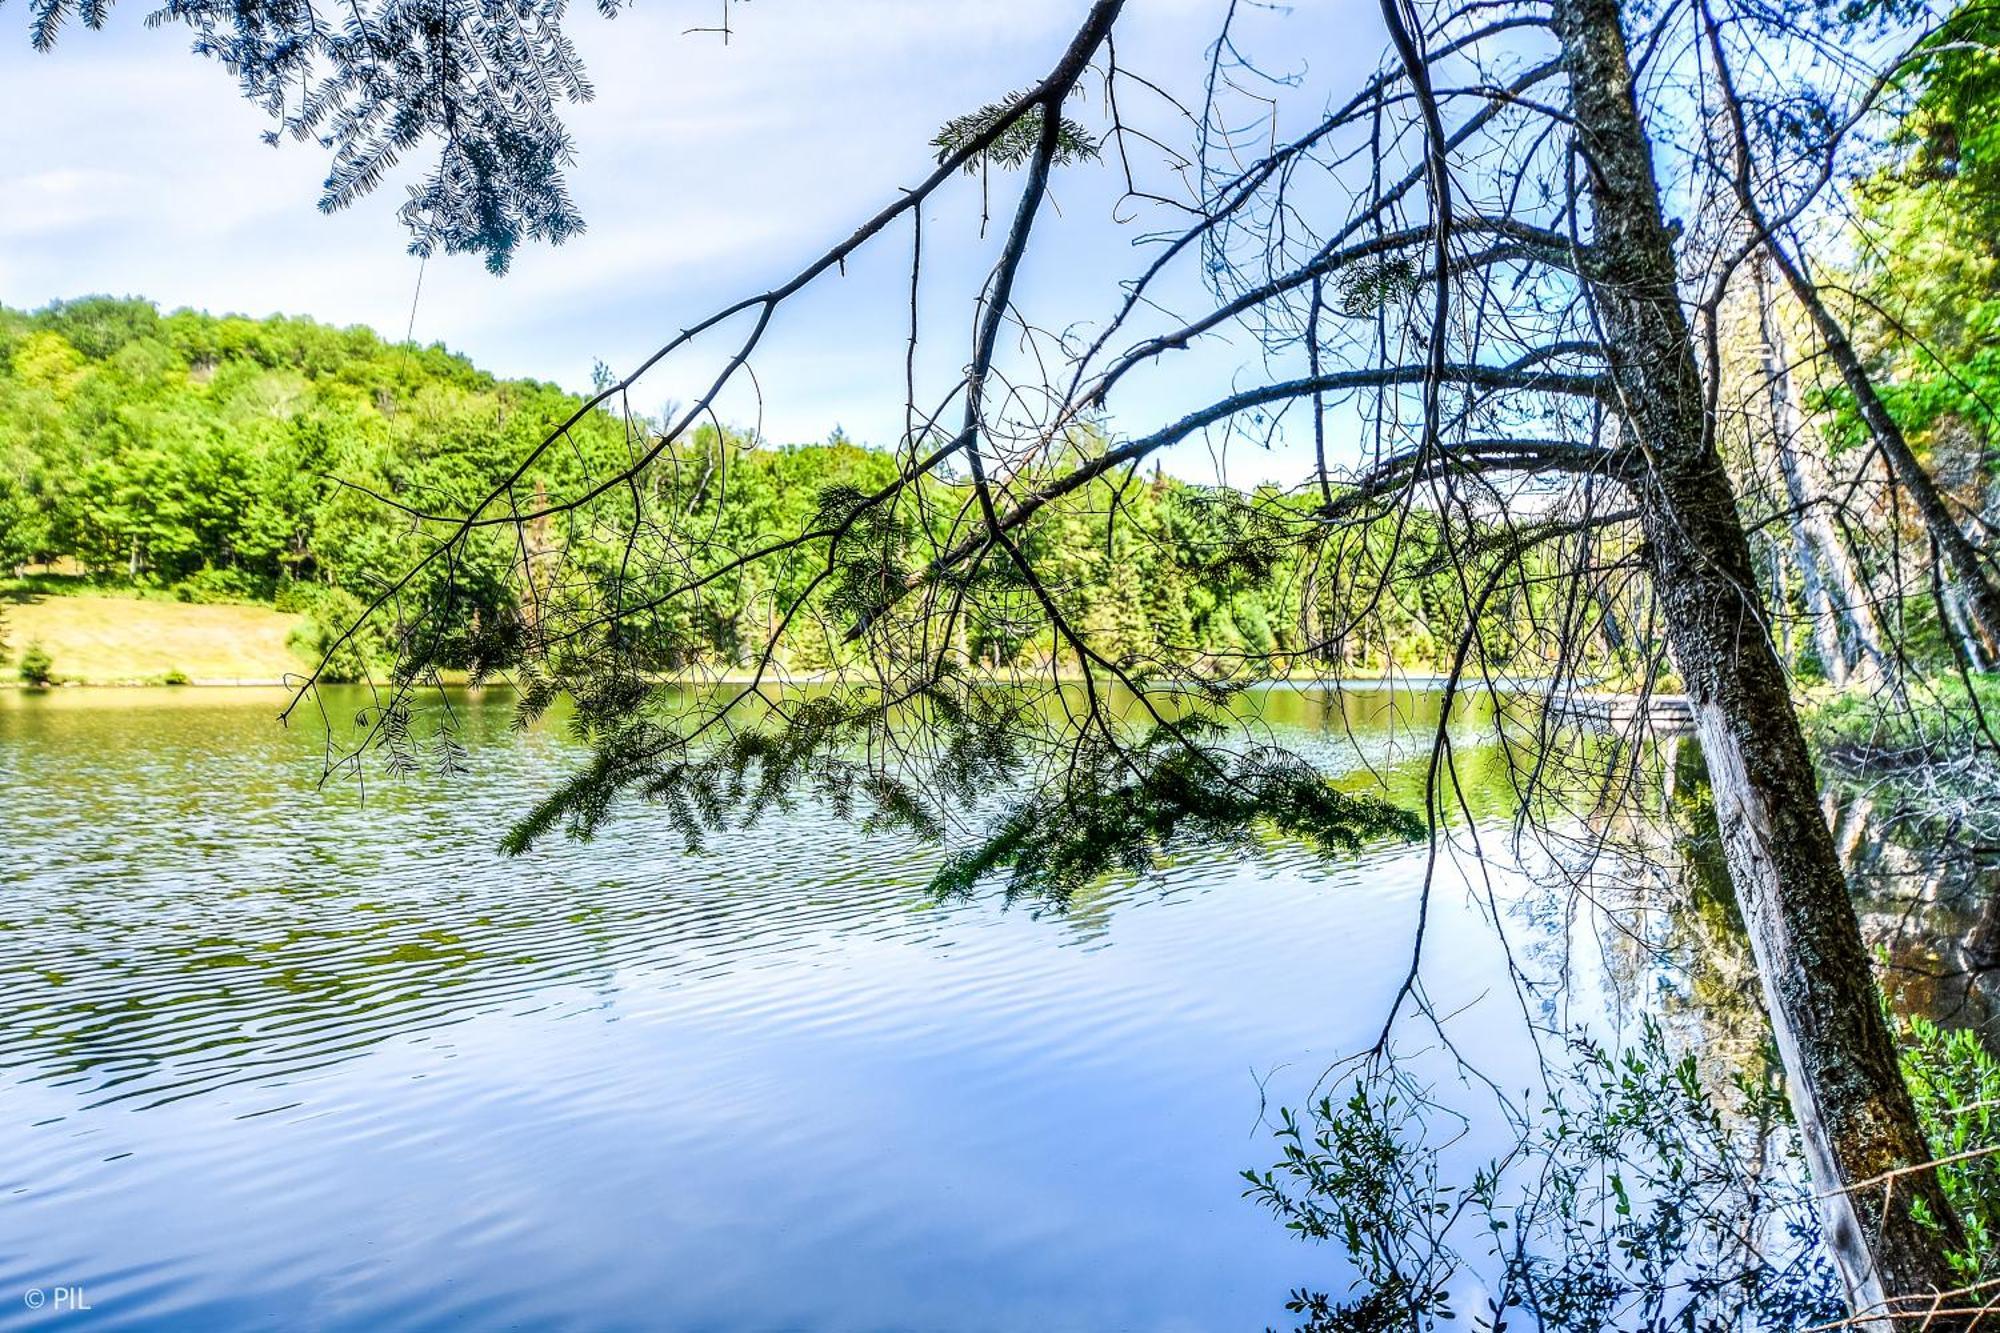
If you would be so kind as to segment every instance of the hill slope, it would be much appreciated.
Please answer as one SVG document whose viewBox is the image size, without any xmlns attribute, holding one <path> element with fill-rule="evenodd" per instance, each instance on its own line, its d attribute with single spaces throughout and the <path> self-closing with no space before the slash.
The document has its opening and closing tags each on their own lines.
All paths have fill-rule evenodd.
<svg viewBox="0 0 2000 1333">
<path fill-rule="evenodd" d="M 0 600 L 0 615 L 9 649 L 7 679 L 13 679 L 12 667 L 27 644 L 38 641 L 51 656 L 59 680 L 88 684 L 158 683 L 175 672 L 198 684 L 272 683 L 301 670 L 301 661 L 285 642 L 299 618 L 261 607 L 241 605 L 202 605 L 118 596 L 26 596 L 16 600 Z"/>
</svg>

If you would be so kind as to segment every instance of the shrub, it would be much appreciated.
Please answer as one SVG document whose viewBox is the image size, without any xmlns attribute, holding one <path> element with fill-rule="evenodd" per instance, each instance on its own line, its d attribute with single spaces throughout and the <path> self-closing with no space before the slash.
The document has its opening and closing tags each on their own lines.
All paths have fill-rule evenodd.
<svg viewBox="0 0 2000 1333">
<path fill-rule="evenodd" d="M 54 682 L 52 658 L 40 642 L 31 642 L 23 653 L 18 668 L 19 677 L 24 684 L 36 688 L 45 688 Z"/>
<path fill-rule="evenodd" d="M 177 582 L 171 590 L 175 599 L 182 602 L 201 604 L 222 604 L 260 601 L 268 594 L 269 584 L 246 571 L 235 567 L 224 568 L 206 567 Z"/>
<path fill-rule="evenodd" d="M 279 604 L 286 609 L 303 610 L 306 616 L 288 636 L 287 645 L 307 663 L 315 666 L 332 651 L 320 679 L 330 683 L 358 681 L 367 677 L 391 657 L 385 635 L 373 624 L 364 627 L 361 633 L 343 643 L 340 636 L 361 617 L 364 607 L 360 600 L 342 589 L 319 587 L 307 595 L 303 590 L 316 585 L 293 584 Z"/>
<path fill-rule="evenodd" d="M 1919 1016 L 1910 1020 L 1902 1035 L 1902 1066 L 1933 1152 L 1946 1162 L 1937 1171 L 1946 1196 L 1960 1216 L 1967 1234 L 1969 1252 L 1950 1256 L 1967 1283 L 2000 1277 L 2000 1065 L 1973 1029 L 1945 1029 Z"/>
<path fill-rule="evenodd" d="M 176 668 L 168 671 L 162 678 L 162 684 L 169 686 L 185 686 L 192 683 L 189 677 L 182 671 Z"/>
<path fill-rule="evenodd" d="M 333 590 L 324 584 L 301 580 L 287 579 L 279 584 L 273 599 L 274 608 L 281 613 L 294 614 L 310 614 L 325 596 L 329 595 Z"/>
<path fill-rule="evenodd" d="M 1830 1326 L 1841 1314 L 1836 1274 L 1817 1252 L 1816 1200 L 1805 1170 L 1803 1146 L 1771 1067 L 1739 1072 L 1720 1088 L 1648 1018 L 1636 1040 L 1617 1053 L 1578 1035 L 1551 1065 L 1542 1105 L 1517 1107 L 1520 1140 L 1481 1166 L 1452 1152 L 1470 1123 L 1392 1063 L 1365 1065 L 1303 1114 L 1284 1108 L 1276 1134 L 1284 1159 L 1265 1172 L 1244 1172 L 1252 1196 L 1305 1240 L 1331 1240 L 1345 1248 L 1356 1282 L 1348 1297 L 1307 1289 L 1295 1291 L 1287 1308 L 1306 1317 L 1300 1333 L 1423 1333 L 1457 1321 L 1453 1300 L 1478 1290 L 1487 1308 L 1468 1311 L 1467 1326 L 1593 1333 L 1608 1328 L 1746 1333 Z"/>
</svg>

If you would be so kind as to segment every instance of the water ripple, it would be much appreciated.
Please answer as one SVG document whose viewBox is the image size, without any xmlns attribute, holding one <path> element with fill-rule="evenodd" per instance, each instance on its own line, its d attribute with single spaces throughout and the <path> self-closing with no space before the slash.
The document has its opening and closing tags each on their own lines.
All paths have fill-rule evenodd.
<svg viewBox="0 0 2000 1333">
<path fill-rule="evenodd" d="M 1311 1070 L 1367 1039 L 1406 948 L 1417 865 L 1401 848 L 1335 866 L 1284 848 L 1253 859 L 1187 857 L 1159 883 L 1110 885 L 1055 919 L 981 902 L 933 904 L 921 893 L 936 853 L 800 808 L 719 839 L 697 858 L 643 818 L 515 862 L 496 853 L 496 831 L 575 757 L 552 735 L 507 736 L 505 707 L 467 707 L 478 737 L 466 781 L 323 794 L 310 785 L 312 738 L 268 726 L 268 699 L 144 695 L 121 707 L 0 703 L 0 1232 L 0 1329 L 35 1323 L 11 1292 L 81 1282 L 96 1328 L 1187 1328 L 1266 1324 L 1316 1262 L 1239 1198 L 1235 1172 L 1270 1152 L 1252 1138 L 1260 1070 Z M 1440 938 L 1474 988 L 1496 968 L 1472 914 L 1446 916 Z"/>
</svg>

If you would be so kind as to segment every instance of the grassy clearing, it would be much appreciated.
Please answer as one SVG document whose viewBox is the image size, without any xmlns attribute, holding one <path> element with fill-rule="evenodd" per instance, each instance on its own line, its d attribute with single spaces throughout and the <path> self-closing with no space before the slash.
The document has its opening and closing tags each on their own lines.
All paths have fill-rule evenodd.
<svg viewBox="0 0 2000 1333">
<path fill-rule="evenodd" d="M 159 684 L 175 672 L 196 684 L 270 683 L 300 671 L 303 665 L 286 640 L 299 618 L 259 606 L 192 604 L 130 597 L 86 595 L 49 596 L 33 591 L 0 592 L 0 632 L 8 646 L 0 676 L 6 684 L 17 683 L 15 666 L 30 643 L 39 642 L 49 655 L 57 681 L 90 684 Z"/>
</svg>

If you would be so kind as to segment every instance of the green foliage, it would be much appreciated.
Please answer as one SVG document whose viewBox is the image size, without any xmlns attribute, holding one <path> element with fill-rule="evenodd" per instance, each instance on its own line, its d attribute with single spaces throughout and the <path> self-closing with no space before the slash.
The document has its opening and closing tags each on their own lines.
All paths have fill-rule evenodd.
<svg viewBox="0 0 2000 1333">
<path fill-rule="evenodd" d="M 1454 1210 L 1435 1154 L 1412 1148 L 1423 1134 L 1424 1100 L 1407 1087 L 1356 1079 L 1344 1103 L 1325 1096 L 1312 1108 L 1310 1123 L 1283 1107 L 1275 1134 L 1284 1156 L 1270 1172 L 1244 1171 L 1248 1195 L 1271 1208 L 1294 1234 L 1311 1241 L 1337 1240 L 1363 1278 L 1363 1290 L 1353 1299 L 1337 1303 L 1323 1292 L 1294 1291 L 1287 1309 L 1308 1316 L 1304 1327 L 1316 1333 L 1388 1333 L 1392 1330 L 1429 1329 L 1456 1317 L 1450 1305 L 1449 1280 L 1455 1273 L 1444 1238 Z"/>
<path fill-rule="evenodd" d="M 295 585 L 279 603 L 280 609 L 302 612 L 304 617 L 288 636 L 287 644 L 300 657 L 303 670 L 320 669 L 322 679 L 330 683 L 358 681 L 386 672 L 394 652 L 380 623 L 370 622 L 354 630 L 365 608 L 358 598 L 344 590 L 313 585 Z"/>
<path fill-rule="evenodd" d="M 280 317 L 258 320 L 158 311 L 145 302 L 92 297 L 28 314 L 0 313 L 0 566 L 72 560 L 96 583 L 193 601 L 268 601 L 312 616 L 297 642 L 315 661 L 357 612 L 447 529 L 409 514 L 451 515 L 479 502 L 579 400 L 543 383 L 496 380 L 441 349 L 386 344 L 369 332 Z M 640 479 L 649 519 L 634 532 L 625 488 L 570 516 L 480 530 L 400 593 L 336 673 L 348 678 L 410 650 L 409 669 L 515 670 L 540 626 L 577 618 L 596 626 L 542 668 L 568 685 L 571 663 L 611 649 L 639 673 L 745 668 L 763 659 L 789 672 L 823 671 L 880 651 L 900 594 L 916 583 L 966 504 L 963 483 L 930 476 L 892 504 L 868 504 L 897 475 L 894 458 L 836 435 L 825 444 L 777 447 L 704 424 Z M 1106 478 L 1058 499 L 1018 537 L 1054 601 L 1111 661 L 1169 663 L 1224 675 L 1271 673 L 1307 656 L 1358 671 L 1437 669 L 1462 601 L 1462 583 L 1440 563 L 1434 518 L 1329 531 L 1310 518 L 1310 499 L 1154 478 Z M 989 561 L 963 585 L 963 654 L 996 668 L 1031 668 L 1074 658 L 1050 628 L 1039 599 L 1004 561 Z M 520 510 L 585 490 L 628 459 L 626 421 L 594 411 L 522 478 L 508 502 Z M 1484 622 L 1498 667 L 1539 652 L 1531 628 L 1561 585 L 1524 577 L 1517 597 L 1495 601 Z M 732 563 L 738 555 L 832 528 L 789 559 Z M 1052 475 L 1105 443 L 1083 430 L 1046 465 Z M 658 589 L 695 581 L 700 595 L 656 600 Z M 1368 626 L 1317 644 L 1330 626 Z M 609 615 L 621 598 L 643 612 Z"/>
<path fill-rule="evenodd" d="M 1886 700 L 1859 691 L 1825 694 L 1813 700 L 1803 716 L 1809 738 L 1821 752 L 1843 767 L 1864 772 L 1931 764 L 1975 750 L 1985 735 L 1982 725 L 2000 728 L 2000 673 L 1963 676 L 1950 675 L 1909 681 L 1904 700 Z"/>
<path fill-rule="evenodd" d="M 1016 759 L 1019 703 L 1003 691 L 978 687 L 948 677 L 922 690 L 914 700 L 897 704 L 862 686 L 816 693 L 773 706 L 763 724 L 741 728 L 719 743 L 698 751 L 666 721 L 647 715 L 655 692 L 644 682 L 620 671 L 594 678 L 577 694 L 572 726 L 596 747 L 592 761 L 512 828 L 502 849 L 519 855 L 559 828 L 578 838 L 591 837 L 622 797 L 654 802 L 695 851 L 710 831 L 749 825 L 770 808 L 785 808 L 806 794 L 825 801 L 844 818 L 860 813 L 870 828 L 900 828 L 933 840 L 944 834 L 947 802 L 968 801 L 1006 779 Z M 922 788 L 863 758 L 860 744 L 886 727 L 924 725 L 938 755 Z M 538 713 L 553 697 L 538 676 L 522 695 L 523 716 Z"/>
<path fill-rule="evenodd" d="M 1013 117 L 987 147 L 967 160 L 966 169 L 970 173 L 984 164 L 1012 170 L 1031 161 L 1043 135 L 1044 111 L 1039 104 L 1017 112 L 1023 94 L 1013 93 L 976 111 L 949 120 L 931 142 L 941 163 L 988 133 L 1003 120 Z M 1063 115 L 1056 126 L 1056 144 L 1053 165 L 1064 166 L 1100 157 L 1100 146 L 1083 125 Z"/>
<path fill-rule="evenodd" d="M 1922 1017 L 1910 1018 L 1902 1033 L 1902 1068 L 1934 1155 L 1946 1161 L 1938 1172 L 1946 1197 L 1961 1219 L 1968 1241 L 1968 1252 L 1952 1255 L 1954 1265 L 1967 1284 L 2000 1278 L 2000 1065 L 1974 1029 L 1946 1030 Z"/>
<path fill-rule="evenodd" d="M 1449 1303 L 1454 1285 L 1476 1280 L 1491 1294 L 1474 1327 L 1526 1326 L 1571 1333 L 1609 1329 L 1794 1330 L 1842 1317 L 1838 1280 L 1816 1250 L 1816 1211 L 1798 1135 L 1774 1079 L 1736 1078 L 1725 1102 L 1710 1091 L 1693 1056 L 1674 1054 L 1662 1029 L 1649 1020 L 1632 1046 L 1616 1054 L 1583 1037 L 1571 1041 L 1569 1061 L 1552 1067 L 1547 1101 L 1524 1125 L 1519 1144 L 1453 1184 L 1446 1153 L 1466 1124 L 1391 1064 L 1365 1067 L 1301 1118 L 1287 1109 L 1276 1132 L 1282 1159 L 1267 1172 L 1245 1172 L 1247 1195 L 1267 1205 L 1302 1239 L 1338 1242 L 1355 1270 L 1355 1294 L 1347 1300 L 1309 1289 L 1295 1293 L 1290 1306 L 1313 1333 L 1432 1329 L 1459 1316 Z"/>
<path fill-rule="evenodd" d="M 31 642 L 23 652 L 17 667 L 18 675 L 23 684 L 36 688 L 47 687 L 54 682 L 53 660 L 40 642 Z"/>
<path fill-rule="evenodd" d="M 560 113 L 564 104 L 588 101 L 593 91 L 565 26 L 565 0 L 530 0 L 506 6 L 447 0 L 415 5 L 389 0 L 345 5 L 336 21 L 301 0 L 172 0 L 147 14 L 148 25 L 180 24 L 192 33 L 192 50 L 217 61 L 238 80 L 243 95 L 276 122 L 263 138 L 274 145 L 283 137 L 315 143 L 332 154 L 320 208 L 333 212 L 376 189 L 398 164 L 430 142 L 438 145 L 436 163 L 409 188 L 400 215 L 410 230 L 413 253 L 481 253 L 493 273 L 504 272 L 522 239 L 561 242 L 584 228 L 562 175 L 575 153 Z M 112 0 L 28 0 L 31 45 L 46 53 L 74 15 L 89 30 L 105 26 Z M 619 7 L 617 0 L 599 0 L 599 12 L 610 17 Z"/>
<path fill-rule="evenodd" d="M 1963 4 L 1926 40 L 1904 73 L 1915 93 L 1896 130 L 1905 155 L 1895 169 L 1896 183 L 1907 189 L 1949 196 L 1948 206 L 1991 235 L 2000 224 L 2000 128 L 1994 125 L 1990 111 L 2000 100 L 2000 20 L 1987 5 Z"/>
<path fill-rule="evenodd" d="M 2000 423 L 2000 209 L 2000 76 L 2000 16 L 1991 7 L 1966 2 L 1948 17 L 1904 72 L 1892 161 L 1861 185 L 1859 196 L 1866 239 L 1859 276 L 1866 302 L 1855 311 L 1864 340 L 1874 346 L 1882 395 L 1941 484 L 1979 511 L 1996 474 L 1995 431 Z M 1844 396 L 1836 395 L 1855 438 L 1861 437 Z"/>
<path fill-rule="evenodd" d="M 241 567 L 217 567 L 210 566 L 198 570 L 173 585 L 169 591 L 179 601 L 202 604 L 249 602 L 261 600 L 260 594 L 264 591 L 260 581 Z"/>
<path fill-rule="evenodd" d="M 1385 259 L 1356 261 L 1337 271 L 1334 277 L 1338 309 L 1350 316 L 1365 315 L 1408 297 L 1421 286 L 1421 276 L 1416 264 L 1407 257 L 1393 256 Z"/>
<path fill-rule="evenodd" d="M 447 512 L 473 502 L 577 399 L 545 384 L 498 381 L 440 349 L 388 345 L 364 329 L 334 330 L 306 320 L 217 317 L 182 311 L 163 316 L 146 302 L 93 297 L 25 315 L 0 310 L 0 480 L 0 566 L 73 560 L 101 584 L 167 592 L 187 601 L 268 601 L 294 585 L 316 585 L 366 598 L 425 550 L 431 533 L 393 506 Z M 497 532 L 468 546 L 458 563 L 416 582 L 397 610 L 449 606 L 456 633 L 512 612 L 514 548 Z M 544 491 L 572 485 L 623 452 L 623 425 L 599 414 L 579 424 L 570 448 L 526 480 Z"/>
<path fill-rule="evenodd" d="M 1235 755 L 1209 742 L 1216 727 L 1194 719 L 1158 727 L 1137 744 L 1088 743 L 1074 757 L 1071 780 L 1061 790 L 1038 793 L 1016 802 L 979 847 L 953 858 L 935 877 L 932 888 L 941 894 L 966 894 L 996 870 L 1009 870 L 1008 895 L 1031 894 L 1060 904 L 1114 870 L 1139 875 L 1150 873 L 1178 837 L 1213 845 L 1245 845 L 1258 825 L 1314 843 L 1326 850 L 1357 850 L 1371 840 L 1422 836 L 1423 820 L 1383 800 L 1340 792 L 1308 764 L 1281 749 L 1257 747 Z"/>
<path fill-rule="evenodd" d="M 762 725 L 741 727 L 719 743 L 696 750 L 666 717 L 649 716 L 652 688 L 622 672 L 600 679 L 579 695 L 572 726 L 594 745 L 593 759 L 509 831 L 503 850 L 519 855 L 558 830 L 583 839 L 595 834 L 623 798 L 657 805 L 694 851 L 711 831 L 751 825 L 763 813 L 809 795 L 871 828 L 896 828 L 933 842 L 945 837 L 957 810 L 971 808 L 993 792 L 1021 788 L 1020 762 L 1033 700 L 1022 692 L 947 676 L 907 701 L 864 687 L 837 688 L 774 705 Z M 940 896 L 965 894 L 1004 870 L 1009 897 L 1027 894 L 1061 907 L 1083 888 L 1114 872 L 1148 873 L 1178 839 L 1247 847 L 1258 826 L 1314 843 L 1328 852 L 1358 849 L 1371 840 L 1422 835 L 1423 821 L 1385 800 L 1341 792 L 1298 757 L 1268 746 L 1233 755 L 1214 742 L 1219 726 L 1193 717 L 1129 742 L 1084 744 L 1070 759 L 1065 786 L 1021 796 L 990 826 L 977 845 L 948 859 L 930 886 Z M 893 747 L 896 733 L 922 734 L 928 758 L 908 777 L 869 756 Z M 552 696 L 533 684 L 522 696 L 523 715 L 538 713 Z"/>
<path fill-rule="evenodd" d="M 1515 1147 L 1454 1184 L 1445 1172 L 1446 1151 L 1466 1123 L 1391 1064 L 1362 1069 L 1302 1117 L 1286 1109 L 1276 1131 L 1282 1159 L 1267 1172 L 1245 1172 L 1248 1191 L 1304 1239 L 1339 1243 L 1356 1273 L 1348 1299 L 1301 1289 L 1290 1303 L 1312 1333 L 1431 1329 L 1456 1318 L 1449 1292 L 1473 1277 L 1497 1298 L 1475 1326 L 1496 1328 L 1521 1318 L 1545 1330 L 1794 1329 L 1840 1318 L 1839 1286 L 1817 1248 L 1816 1210 L 1800 1142 L 1768 1052 L 1762 1077 L 1739 1073 L 1718 1093 L 1693 1055 L 1673 1053 L 1663 1030 L 1649 1019 L 1635 1044 L 1619 1054 L 1578 1038 L 1552 1076 L 1548 1098 Z M 1948 1198 L 1970 1242 L 1952 1262 L 1967 1285 L 2000 1279 L 2000 1065 L 1976 1032 L 1913 1018 L 1900 1025 L 1901 1061 Z"/>
<path fill-rule="evenodd" d="M 36 324 L 59 335 L 88 360 L 107 360 L 133 343 L 159 338 L 161 321 L 158 312 L 150 303 L 136 299 L 97 295 L 52 303 L 37 314 Z"/>
</svg>

